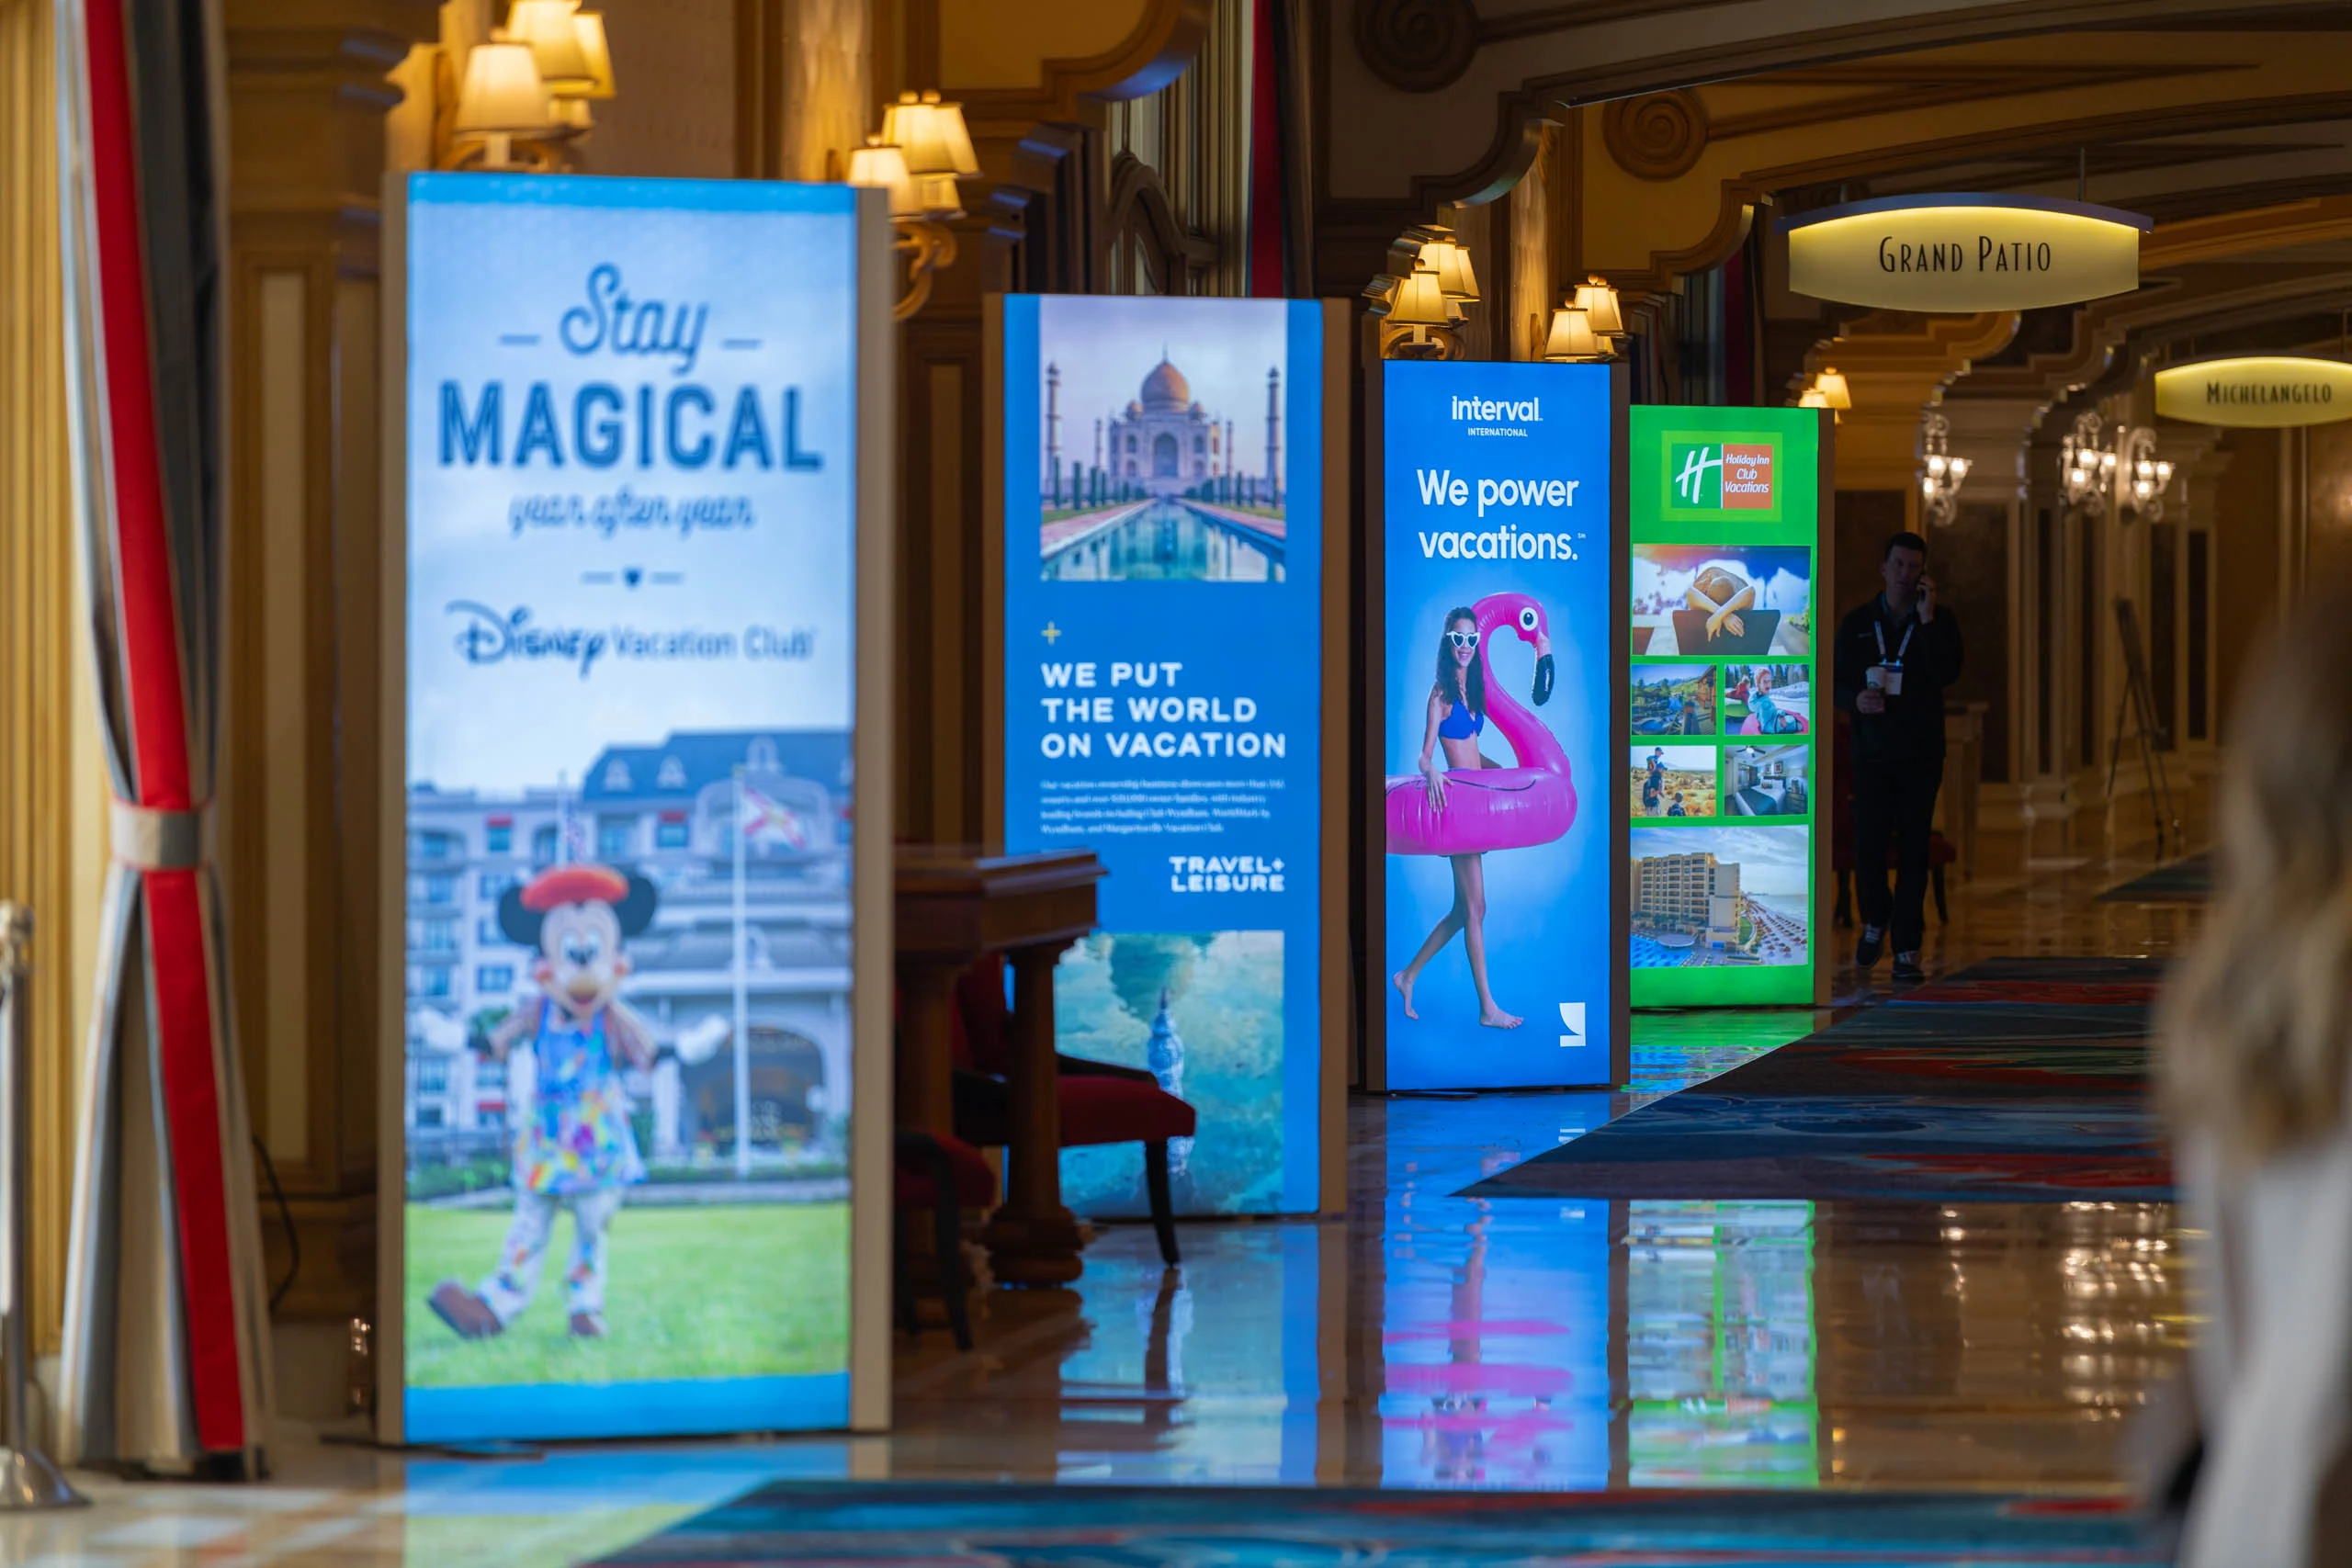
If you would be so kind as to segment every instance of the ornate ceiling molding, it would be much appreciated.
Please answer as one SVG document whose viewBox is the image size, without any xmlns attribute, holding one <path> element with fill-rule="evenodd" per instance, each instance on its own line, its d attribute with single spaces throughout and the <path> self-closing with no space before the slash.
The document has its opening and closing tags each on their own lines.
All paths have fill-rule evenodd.
<svg viewBox="0 0 2352 1568">
<path fill-rule="evenodd" d="M 1988 155 L 2143 138 L 2156 127 L 2189 133 L 2341 117 L 2352 112 L 2352 90 L 2141 108 L 2057 122 L 2022 120 L 2017 125 L 1909 142 L 1870 141 L 1871 127 L 1856 125 L 1854 149 L 1741 171 L 1720 180 L 1717 208 L 1710 230 L 1689 243 L 1652 249 L 1642 265 L 1600 263 L 1621 288 L 1655 289 L 1670 287 L 1674 278 L 1718 265 L 1742 243 L 1755 209 L 1776 192 L 1880 174 L 1929 169 L 1940 164 L 1980 161 Z M 2338 236 L 2337 219 L 2308 215 L 2282 222 L 2278 245 Z M 2143 248 L 2143 270 L 2154 265 Z"/>
<path fill-rule="evenodd" d="M 1837 337 L 1816 344 L 1804 358 L 1804 379 L 1832 365 L 1846 377 L 1854 405 L 1843 413 L 1837 437 L 1837 488 L 1843 490 L 1886 488 L 1910 489 L 1916 474 L 1917 433 L 1922 408 L 1981 358 L 1999 352 L 2016 335 L 2020 319 L 2017 311 L 1997 311 L 1959 315 L 1932 315 L 1881 310 L 1849 321 Z"/>
<path fill-rule="evenodd" d="M 1714 117 L 1714 133 L 1724 139 L 1766 135 L 1828 119 L 1855 118 L 2052 92 L 2080 93 L 2121 84 L 2205 74 L 2234 68 L 2222 62 L 2167 63 L 2109 60 L 2047 63 L 2014 61 L 1951 61 L 1902 58 L 1854 62 L 1775 73 L 1763 84 L 1774 87 L 1845 87 L 1850 91 Z"/>
<path fill-rule="evenodd" d="M 2352 301 L 2352 278 L 2337 269 L 2316 264 L 2283 277 L 2274 269 L 2214 268 L 2203 276 L 2158 279 L 2134 293 L 2090 302 L 2075 311 L 2071 339 L 2063 349 L 2029 355 L 2022 363 L 1975 367 L 1951 389 L 1952 399 L 2037 397 L 2054 405 L 2098 389 L 2118 386 L 2136 376 L 2135 355 L 2123 352 L 2128 344 L 2170 343 L 2195 333 L 2200 339 Z"/>
<path fill-rule="evenodd" d="M 1711 138 L 1707 107 L 1694 92 L 1679 90 L 1612 101 L 1604 107 L 1602 123 L 1604 143 L 1614 161 L 1630 174 L 1645 180 L 1667 181 L 1679 176 L 1695 165 Z"/>
<path fill-rule="evenodd" d="M 2248 254 L 2352 237 L 2352 195 L 2331 195 L 2252 209 L 2222 213 L 2160 225 L 2142 242 L 2143 274 L 2209 260 Z"/>
<path fill-rule="evenodd" d="M 976 138 L 1023 135 L 1032 125 L 1073 124 L 1098 128 L 1103 121 L 1102 105 L 1147 96 L 1173 81 L 1198 54 L 1206 39 L 1214 10 L 1214 0 L 1143 0 L 1142 15 L 1127 37 L 1102 51 L 1084 57 L 1042 59 L 1039 82 L 1032 87 L 958 86 L 951 62 L 936 62 L 931 74 L 964 104 L 966 115 Z M 941 0 L 931 0 L 934 17 Z M 936 39 L 935 20 L 930 33 Z"/>
</svg>

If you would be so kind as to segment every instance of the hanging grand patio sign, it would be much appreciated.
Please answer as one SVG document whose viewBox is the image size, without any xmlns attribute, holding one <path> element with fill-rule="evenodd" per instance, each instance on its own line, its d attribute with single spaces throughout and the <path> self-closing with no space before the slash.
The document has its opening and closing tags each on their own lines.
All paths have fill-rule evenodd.
<svg viewBox="0 0 2352 1568">
<path fill-rule="evenodd" d="M 2249 355 L 2203 359 L 2165 367 L 2154 376 L 2157 413 L 2163 416 L 2220 426 L 2277 428 L 2329 423 L 2352 417 L 2352 362 L 2295 355 Z"/>
<path fill-rule="evenodd" d="M 2137 288 L 2140 236 L 2154 226 L 2146 216 L 2076 201 L 1988 194 L 1938 194 L 1868 199 L 1808 212 L 1781 220 L 1789 246 L 1790 287 L 1801 295 L 1875 308 L 1932 312 L 1962 312 L 2026 309 L 2078 302 Z"/>
</svg>

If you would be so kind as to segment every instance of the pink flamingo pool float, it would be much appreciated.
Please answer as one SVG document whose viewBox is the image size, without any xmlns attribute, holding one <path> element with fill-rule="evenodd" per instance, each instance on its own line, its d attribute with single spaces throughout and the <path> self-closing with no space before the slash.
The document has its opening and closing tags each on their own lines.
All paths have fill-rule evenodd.
<svg viewBox="0 0 2352 1568">
<path fill-rule="evenodd" d="M 1541 604 L 1525 593 L 1509 592 L 1486 596 L 1473 604 L 1489 717 L 1520 764 L 1510 768 L 1453 770 L 1446 774 L 1446 803 L 1441 809 L 1429 803 L 1425 780 L 1418 773 L 1388 776 L 1385 787 L 1385 840 L 1389 854 L 1456 855 L 1535 846 L 1557 840 L 1574 826 L 1577 804 L 1569 761 L 1549 728 L 1505 691 L 1487 660 L 1494 636 L 1507 628 L 1535 649 L 1538 655 L 1532 698 L 1538 706 L 1548 700 L 1554 680 L 1547 617 Z"/>
</svg>

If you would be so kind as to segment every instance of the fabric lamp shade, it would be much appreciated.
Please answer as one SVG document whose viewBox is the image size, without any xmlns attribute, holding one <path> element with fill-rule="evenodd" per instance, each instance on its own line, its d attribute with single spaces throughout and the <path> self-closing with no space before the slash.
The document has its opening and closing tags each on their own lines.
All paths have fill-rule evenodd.
<svg viewBox="0 0 2352 1568">
<path fill-rule="evenodd" d="M 1589 311 L 1572 306 L 1555 310 L 1544 351 L 1544 359 L 1555 361 L 1572 361 L 1595 359 L 1602 355 L 1604 349 L 1594 331 Z"/>
<path fill-rule="evenodd" d="M 898 102 L 885 107 L 881 138 L 901 149 L 909 173 L 917 176 L 937 175 L 966 176 L 978 175 L 979 167 L 959 104 L 943 102 L 938 92 L 902 93 Z"/>
<path fill-rule="evenodd" d="M 900 148 L 871 136 L 866 146 L 852 152 L 848 178 L 850 185 L 882 187 L 889 192 L 889 213 L 894 218 L 917 215 L 922 210 L 914 182 L 910 177 Z"/>
<path fill-rule="evenodd" d="M 457 135 L 527 134 L 548 128 L 552 116 L 549 97 L 529 47 L 506 40 L 478 45 L 469 53 L 454 127 Z"/>
<path fill-rule="evenodd" d="M 1816 377 L 1815 385 L 1824 395 L 1826 406 L 1838 411 L 1843 411 L 1853 407 L 1846 378 L 1833 367 L 1826 367 Z"/>
<path fill-rule="evenodd" d="M 1399 282 L 1388 309 L 1387 319 L 1393 325 L 1442 326 L 1448 323 L 1447 304 L 1437 270 L 1422 265 Z"/>
<path fill-rule="evenodd" d="M 1418 266 L 1433 268 L 1438 275 L 1441 289 L 1449 299 L 1476 302 L 1479 298 L 1468 252 L 1455 242 L 1442 240 L 1426 243 L 1422 247 Z"/>
<path fill-rule="evenodd" d="M 1825 409 L 1829 406 L 1826 394 L 1816 387 L 1809 387 L 1802 392 L 1797 405 L 1803 408 Z"/>
<path fill-rule="evenodd" d="M 515 0 L 511 7 L 506 29 L 508 39 L 529 48 L 546 88 L 558 96 L 583 94 L 595 85 L 594 71 L 582 44 L 575 20 L 578 0 Z"/>
<path fill-rule="evenodd" d="M 1570 307 L 1585 311 L 1593 333 L 1607 335 L 1622 334 L 1625 331 L 1617 293 L 1600 277 L 1594 276 L 1576 289 Z"/>
<path fill-rule="evenodd" d="M 946 173 L 932 173 L 913 175 L 916 208 L 927 217 L 943 220 L 963 216 L 956 175 Z"/>
<path fill-rule="evenodd" d="M 614 98 L 617 91 L 603 16 L 599 13 L 581 11 L 573 14 L 572 20 L 579 45 L 592 76 L 592 85 L 575 96 L 582 98 L 602 101 Z"/>
</svg>

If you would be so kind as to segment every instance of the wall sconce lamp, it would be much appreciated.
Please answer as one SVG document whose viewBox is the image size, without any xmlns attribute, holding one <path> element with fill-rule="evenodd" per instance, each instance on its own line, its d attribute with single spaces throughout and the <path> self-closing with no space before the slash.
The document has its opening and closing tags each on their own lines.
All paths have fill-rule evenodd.
<svg viewBox="0 0 2352 1568">
<path fill-rule="evenodd" d="M 1842 423 L 1842 413 L 1852 406 L 1851 397 L 1846 378 L 1833 367 L 1824 367 L 1801 392 L 1796 404 L 1801 408 L 1831 410 L 1834 423 Z"/>
<path fill-rule="evenodd" d="M 1404 329 L 1387 333 L 1382 345 L 1385 357 L 1449 358 L 1455 344 L 1451 338 L 1430 336 L 1432 328 L 1443 333 L 1458 317 L 1458 305 L 1444 295 L 1442 274 L 1435 266 L 1418 266 L 1406 277 L 1399 280 L 1390 298 L 1386 312 L 1388 329 Z"/>
<path fill-rule="evenodd" d="M 584 137 L 592 127 L 590 102 L 612 99 L 617 91 L 602 15 L 579 10 L 579 0 L 514 0 L 506 28 L 493 31 L 491 40 L 466 51 L 461 85 L 448 51 L 435 55 L 433 167 L 549 172 L 566 167 L 561 146 Z"/>
<path fill-rule="evenodd" d="M 937 91 L 906 92 L 884 109 L 882 130 L 852 153 L 847 183 L 888 189 L 897 249 L 908 256 L 908 289 L 894 308 L 894 318 L 904 321 L 928 302 L 936 271 L 953 265 L 959 251 L 950 222 L 964 217 L 956 180 L 980 172 L 960 105 L 943 101 Z"/>
<path fill-rule="evenodd" d="M 2152 428 L 2140 427 L 2128 430 L 2120 442 L 2119 468 L 2126 477 L 2121 509 L 2133 519 L 2153 525 L 2161 521 L 2165 513 L 2165 500 L 2175 471 L 2172 462 L 2154 457 L 2156 434 Z"/>
<path fill-rule="evenodd" d="M 1462 357 L 1463 346 L 1452 330 L 1464 322 L 1467 306 L 1479 302 L 1480 295 L 1470 254 L 1448 229 L 1433 225 L 1408 229 L 1390 250 L 1390 267 L 1407 265 L 1402 275 L 1393 272 L 1375 276 L 1365 291 L 1374 315 L 1379 319 L 1379 351 L 1383 358 L 1453 359 Z"/>
<path fill-rule="evenodd" d="M 1439 238 L 1423 243 L 1417 269 L 1428 268 L 1436 274 L 1440 291 L 1444 299 L 1457 307 L 1477 302 L 1480 299 L 1468 251 L 1451 238 Z M 1460 320 L 1463 312 L 1457 308 L 1453 313 L 1453 319 Z"/>
<path fill-rule="evenodd" d="M 1606 362 L 1611 357 L 1611 347 L 1596 332 L 1589 310 L 1573 306 L 1555 309 L 1544 348 L 1543 358 L 1548 362 L 1582 363 Z"/>
<path fill-rule="evenodd" d="M 1605 362 L 1617 357 L 1627 334 L 1617 292 L 1596 274 L 1576 288 L 1566 303 L 1555 310 L 1541 357 L 1553 362 Z"/>
<path fill-rule="evenodd" d="M 477 163 L 482 168 L 500 171 L 551 166 L 535 155 L 517 163 L 514 144 L 518 138 L 536 142 L 556 130 L 551 100 L 527 45 L 497 39 L 468 51 L 463 87 L 457 96 L 450 130 L 449 155 L 435 159 L 438 167 L 456 168 Z"/>
<path fill-rule="evenodd" d="M 1921 479 L 1923 516 L 1931 526 L 1945 527 L 1957 520 L 1957 496 L 1972 465 L 1970 459 L 1948 454 L 1949 421 L 1939 412 L 1927 414 L 1922 433 L 1923 469 Z"/>
<path fill-rule="evenodd" d="M 2105 517 L 2118 464 L 2117 454 L 2099 446 L 2101 420 L 2098 412 L 2086 411 L 2075 418 L 2072 433 L 2061 439 L 2061 476 L 2066 502 L 2091 518 Z"/>
</svg>

